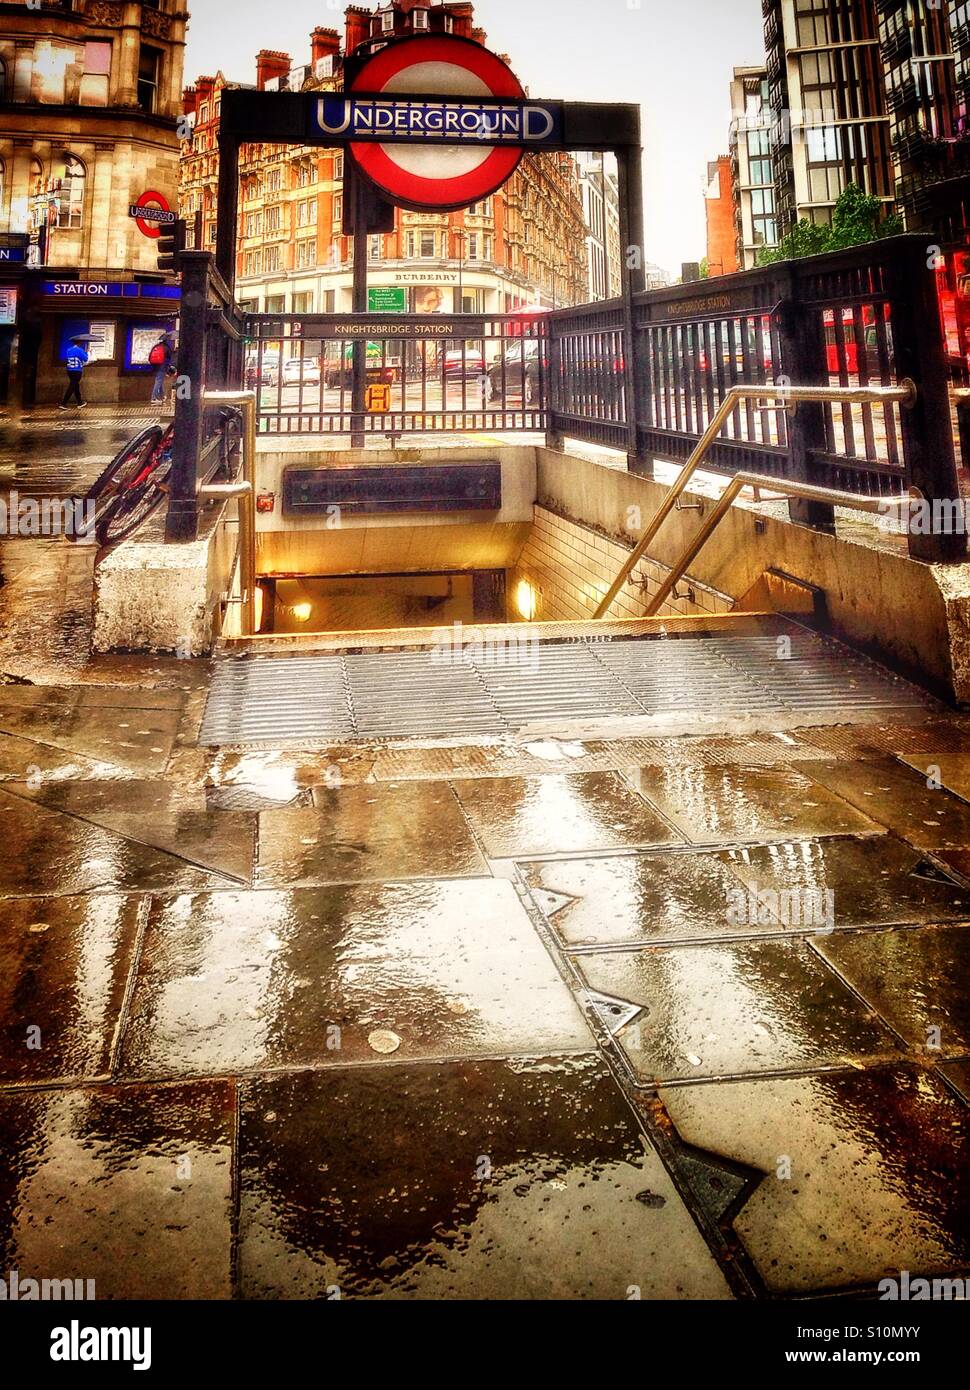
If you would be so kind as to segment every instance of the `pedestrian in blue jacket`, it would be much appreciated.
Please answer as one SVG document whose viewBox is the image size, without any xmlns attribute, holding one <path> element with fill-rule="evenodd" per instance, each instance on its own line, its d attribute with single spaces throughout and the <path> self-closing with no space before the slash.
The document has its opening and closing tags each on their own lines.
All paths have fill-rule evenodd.
<svg viewBox="0 0 970 1390">
<path fill-rule="evenodd" d="M 61 408 L 66 410 L 72 397 L 79 408 L 83 408 L 87 403 L 81 397 L 81 383 L 84 370 L 89 360 L 89 356 L 83 345 L 72 339 L 66 361 L 66 367 L 68 382 L 61 404 Z"/>
</svg>

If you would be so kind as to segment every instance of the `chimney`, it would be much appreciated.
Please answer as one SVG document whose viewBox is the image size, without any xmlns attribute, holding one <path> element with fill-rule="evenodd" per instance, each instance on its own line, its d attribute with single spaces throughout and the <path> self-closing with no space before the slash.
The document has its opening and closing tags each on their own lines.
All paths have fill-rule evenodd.
<svg viewBox="0 0 970 1390">
<path fill-rule="evenodd" d="M 184 88 L 182 96 L 182 107 L 184 114 L 189 115 L 194 114 L 197 109 L 197 89 L 193 86 L 188 86 Z"/>
<path fill-rule="evenodd" d="M 484 47 L 487 47 L 487 34 L 485 30 L 481 28 L 474 28 L 471 33 L 471 38 L 477 43 Z"/>
<path fill-rule="evenodd" d="M 257 77 L 256 84 L 258 89 L 263 90 L 267 82 L 275 78 L 284 78 L 288 76 L 292 66 L 290 55 L 280 52 L 263 49 L 256 55 L 257 71 Z"/>
<path fill-rule="evenodd" d="M 446 10 L 453 18 L 453 33 L 458 36 L 468 38 L 473 38 L 474 22 L 474 4 L 461 0 L 461 2 L 447 5 Z"/>
<path fill-rule="evenodd" d="M 312 62 L 316 63 L 319 59 L 329 56 L 336 56 L 340 51 L 340 35 L 336 29 L 317 27 L 311 33 L 311 48 Z"/>
<path fill-rule="evenodd" d="M 346 56 L 350 56 L 359 45 L 369 37 L 372 11 L 356 6 L 350 6 L 345 12 L 345 36 L 344 51 Z"/>
</svg>

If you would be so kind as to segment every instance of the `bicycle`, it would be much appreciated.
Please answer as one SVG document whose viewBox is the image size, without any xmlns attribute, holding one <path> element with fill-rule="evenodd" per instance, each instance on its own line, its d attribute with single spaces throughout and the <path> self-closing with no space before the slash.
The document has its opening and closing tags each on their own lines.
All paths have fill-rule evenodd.
<svg viewBox="0 0 970 1390">
<path fill-rule="evenodd" d="M 85 504 L 94 504 L 93 516 L 87 525 L 76 530 L 72 539 L 85 540 L 93 533 L 100 547 L 105 548 L 119 544 L 136 531 L 158 508 L 170 494 L 169 480 L 173 461 L 174 427 L 173 423 L 164 428 L 160 425 L 149 426 L 127 444 L 96 480 L 84 498 Z M 225 410 L 220 413 L 220 460 L 214 475 L 233 480 L 238 472 L 241 455 L 242 422 L 237 410 Z"/>
</svg>

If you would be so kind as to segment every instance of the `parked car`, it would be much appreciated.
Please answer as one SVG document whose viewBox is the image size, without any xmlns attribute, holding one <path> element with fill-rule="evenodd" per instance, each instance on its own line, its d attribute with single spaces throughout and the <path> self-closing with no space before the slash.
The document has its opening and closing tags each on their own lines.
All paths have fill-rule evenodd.
<svg viewBox="0 0 970 1390">
<path fill-rule="evenodd" d="M 321 369 L 319 360 L 312 358 L 304 358 L 294 357 L 287 360 L 283 366 L 283 386 L 319 385 L 321 380 Z"/>
<path fill-rule="evenodd" d="M 401 358 L 384 353 L 382 343 L 369 341 L 366 345 L 366 373 L 368 383 L 382 383 L 393 384 L 401 379 Z M 353 343 L 346 343 L 342 356 L 333 350 L 329 351 L 324 373 L 324 383 L 329 388 L 353 389 Z"/>
<path fill-rule="evenodd" d="M 537 339 L 520 339 L 507 344 L 504 355 L 497 358 L 488 369 L 489 399 L 494 402 L 501 399 L 506 395 L 523 395 L 525 403 L 532 404 L 538 401 L 540 368 L 545 373 L 549 365 L 547 353 L 539 351 L 544 345 Z"/>
<path fill-rule="evenodd" d="M 479 351 L 466 350 L 463 354 L 462 350 L 453 350 L 445 353 L 443 364 L 443 374 L 446 381 L 469 379 L 480 379 L 486 375 L 486 366 L 483 354 Z"/>
<path fill-rule="evenodd" d="M 278 383 L 280 375 L 280 352 L 263 352 L 261 363 L 258 355 L 254 355 L 247 361 L 247 384 L 253 388 L 256 384 L 256 376 L 259 372 L 259 385 L 274 385 Z"/>
</svg>

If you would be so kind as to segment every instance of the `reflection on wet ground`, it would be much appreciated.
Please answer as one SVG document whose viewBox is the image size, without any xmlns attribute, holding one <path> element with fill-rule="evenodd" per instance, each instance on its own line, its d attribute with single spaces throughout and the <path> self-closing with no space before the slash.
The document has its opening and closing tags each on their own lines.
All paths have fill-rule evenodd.
<svg viewBox="0 0 970 1390">
<path fill-rule="evenodd" d="M 373 744 L 304 750 L 203 750 L 196 745 L 207 664 L 138 656 L 89 659 L 90 555 L 69 546 L 0 542 L 0 1166 L 0 1268 L 95 1278 L 99 1297 L 447 1297 L 709 1298 L 870 1291 L 883 1275 L 959 1273 L 969 1263 L 967 1197 L 970 1030 L 965 986 L 970 928 L 970 720 L 940 715 L 732 737 L 601 739 L 560 749 L 505 740 L 453 747 Z"/>
</svg>

